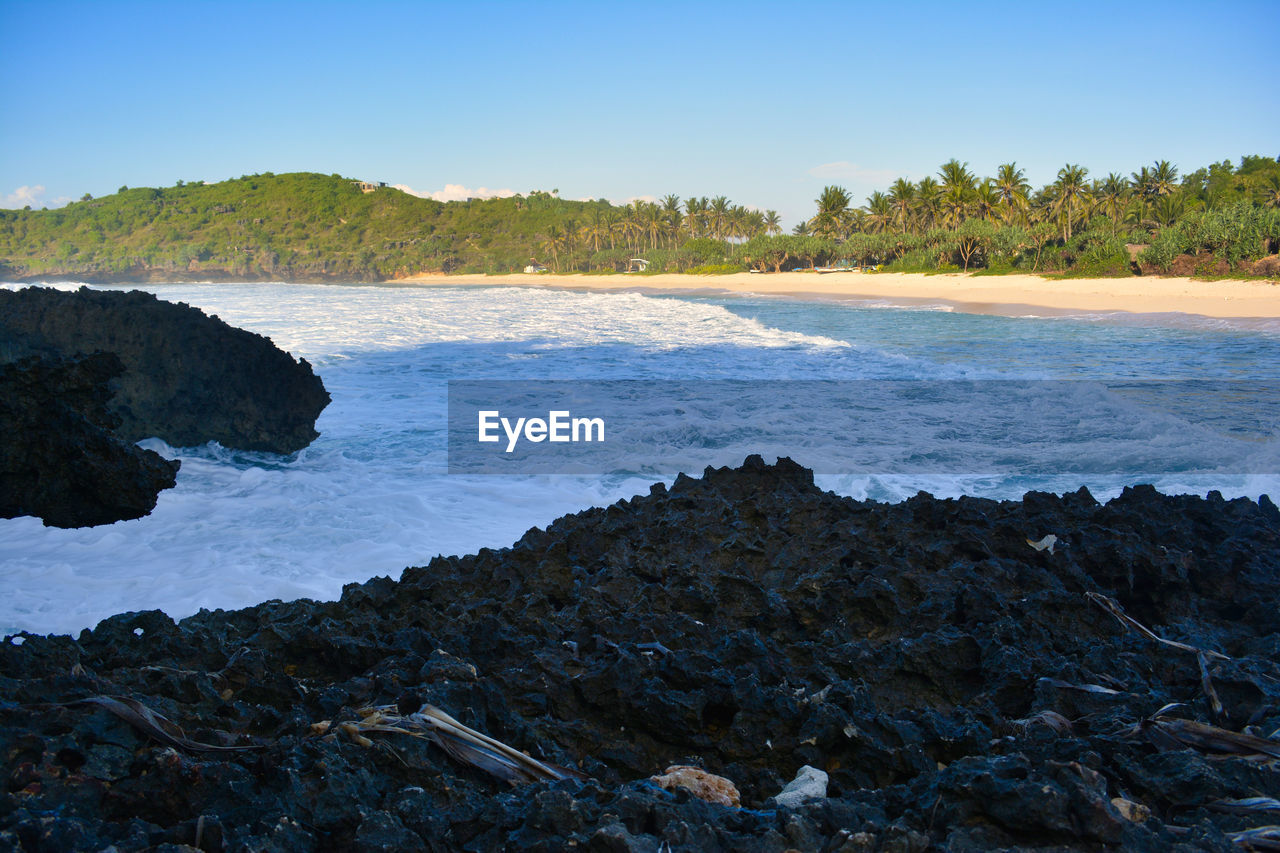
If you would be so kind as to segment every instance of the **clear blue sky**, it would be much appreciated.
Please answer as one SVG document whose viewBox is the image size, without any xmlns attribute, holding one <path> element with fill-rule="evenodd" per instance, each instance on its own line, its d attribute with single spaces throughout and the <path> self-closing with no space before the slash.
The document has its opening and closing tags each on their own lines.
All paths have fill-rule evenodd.
<svg viewBox="0 0 1280 853">
<path fill-rule="evenodd" d="M 1273 41 L 1280 10 L 1276 0 L 1204 2 L 1093 2 L 675 3 L 297 2 L 88 2 L 0 0 L 0 206 L 44 205 L 128 186 L 168 186 L 180 179 L 213 181 L 263 171 L 320 170 L 439 192 L 449 184 L 524 192 L 557 188 L 568 198 L 727 194 L 736 203 L 779 210 L 788 226 L 809 215 L 824 184 L 842 184 L 860 201 L 901 174 L 917 180 L 957 156 L 982 176 L 1015 159 L 1035 186 L 1051 181 L 1065 162 L 1081 163 L 1095 176 L 1170 159 L 1184 171 L 1245 154 L 1280 155 L 1280 57 Z"/>
</svg>

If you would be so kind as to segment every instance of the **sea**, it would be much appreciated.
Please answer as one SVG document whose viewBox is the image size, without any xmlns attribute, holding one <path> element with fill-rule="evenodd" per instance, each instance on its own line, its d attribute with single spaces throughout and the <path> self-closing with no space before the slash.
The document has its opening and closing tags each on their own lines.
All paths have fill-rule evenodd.
<svg viewBox="0 0 1280 853">
<path fill-rule="evenodd" d="M 1066 492 L 1085 486 L 1101 501 L 1142 482 L 1168 493 L 1280 496 L 1280 324 L 1272 320 L 1222 320 L 1171 314 L 1086 313 L 1007 317 L 959 313 L 942 304 L 905 307 L 879 301 L 809 300 L 719 292 L 600 292 L 475 284 L 467 286 L 357 284 L 191 283 L 110 286 L 149 291 L 261 334 L 313 366 L 333 398 L 318 420 L 319 439 L 289 457 L 219 447 L 172 447 L 154 438 L 141 444 L 182 463 L 176 487 L 163 493 L 148 517 L 84 529 L 50 529 L 33 517 L 0 521 L 0 634 L 21 643 L 21 633 L 76 633 L 113 614 L 158 608 L 177 620 L 203 609 L 236 609 L 272 599 L 336 599 L 345 585 L 427 564 L 432 557 L 505 547 L 563 515 L 648 493 L 652 485 L 761 452 L 768 462 L 783 454 L 817 471 L 818 486 L 852 498 L 894 502 L 918 493 L 1015 499 L 1032 490 Z M 621 433 L 638 446 L 656 432 L 660 451 L 560 473 L 468 472 L 450 464 L 449 387 L 463 381 L 634 387 L 661 398 L 666 382 L 685 390 L 700 383 L 736 398 L 703 405 L 656 405 Z M 789 410 L 809 431 L 776 430 L 770 407 L 792 387 L 805 389 Z M 849 419 L 852 402 L 892 394 L 875 417 Z M 900 409 L 898 399 L 944 395 L 945 405 Z M 756 398 L 754 416 L 741 418 L 731 404 Z M 1026 396 L 1026 383 L 1053 390 L 1046 397 Z M 1052 409 L 1052 424 L 1040 423 L 1036 413 Z"/>
</svg>

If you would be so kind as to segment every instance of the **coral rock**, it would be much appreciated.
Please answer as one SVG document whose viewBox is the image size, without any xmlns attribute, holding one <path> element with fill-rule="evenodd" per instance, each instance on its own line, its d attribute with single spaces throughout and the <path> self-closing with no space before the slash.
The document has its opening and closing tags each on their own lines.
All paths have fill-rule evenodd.
<svg viewBox="0 0 1280 853">
<path fill-rule="evenodd" d="M 710 802 L 736 808 L 740 806 L 740 794 L 734 783 L 729 780 L 694 767 L 683 765 L 674 765 L 666 768 L 664 774 L 651 777 L 650 781 L 665 789 L 683 788 L 690 791 L 695 797 Z"/>
<path fill-rule="evenodd" d="M 806 764 L 797 771 L 795 778 L 773 799 L 778 807 L 794 808 L 807 802 L 825 798 L 827 794 L 828 780 L 828 773 Z"/>
</svg>

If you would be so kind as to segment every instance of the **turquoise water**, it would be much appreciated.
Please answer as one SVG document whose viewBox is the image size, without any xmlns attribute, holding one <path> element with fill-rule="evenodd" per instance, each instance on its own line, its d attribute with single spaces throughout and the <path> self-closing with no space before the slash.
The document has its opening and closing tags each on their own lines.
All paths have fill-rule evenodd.
<svg viewBox="0 0 1280 853">
<path fill-rule="evenodd" d="M 857 341 L 866 347 L 947 368 L 957 368 L 971 374 L 1060 379 L 1218 379 L 1274 381 L 1280 377 L 1280 323 L 1273 321 L 1230 321 L 1171 314 L 1136 316 L 1121 313 L 1029 318 L 965 314 L 948 311 L 869 308 L 841 302 L 802 302 L 750 297 L 702 300 L 779 329 Z"/>
</svg>

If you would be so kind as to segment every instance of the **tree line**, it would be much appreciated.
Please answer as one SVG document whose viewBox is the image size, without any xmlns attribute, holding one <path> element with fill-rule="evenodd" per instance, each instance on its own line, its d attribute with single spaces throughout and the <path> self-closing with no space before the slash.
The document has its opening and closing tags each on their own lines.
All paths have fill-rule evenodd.
<svg viewBox="0 0 1280 853">
<path fill-rule="evenodd" d="M 379 280 L 424 271 L 494 273 L 518 271 L 533 261 L 559 272 L 597 273 L 626 270 L 633 258 L 645 258 L 650 272 L 776 271 L 830 265 L 916 270 L 1057 271 L 1095 275 L 1127 275 L 1138 265 L 1167 271 L 1186 257 L 1211 259 L 1221 269 L 1256 272 L 1249 264 L 1280 249 L 1280 160 L 1248 155 L 1180 175 L 1176 165 L 1161 160 L 1130 173 L 1091 178 L 1086 167 L 1067 163 L 1050 184 L 1034 190 L 1015 162 L 1000 165 L 994 176 L 978 178 L 966 163 L 953 159 L 919 181 L 900 178 L 856 207 L 846 189 L 829 185 L 818 196 L 814 215 L 784 234 L 777 211 L 752 209 L 722 196 L 665 197 L 617 205 L 603 199 L 573 202 L 545 190 L 503 198 L 442 203 L 386 188 L 364 193 L 357 181 L 337 175 L 264 173 L 216 183 L 182 182 L 167 188 L 127 188 L 100 199 L 89 197 L 55 210 L 0 210 L 0 275 L 13 278 L 47 276 L 336 280 Z"/>
<path fill-rule="evenodd" d="M 795 261 L 887 264 L 893 269 L 922 271 L 973 268 L 1071 271 L 1123 276 L 1137 264 L 1168 270 L 1179 255 L 1212 256 L 1234 267 L 1276 252 L 1280 245 L 1280 160 L 1246 155 L 1237 166 L 1227 160 L 1182 176 L 1171 161 L 1157 161 L 1126 176 L 1115 172 L 1090 179 L 1088 169 L 1078 164 L 1064 164 L 1054 181 L 1034 191 L 1017 162 L 1002 163 L 991 177 L 978 178 L 966 164 L 951 158 L 937 172 L 916 182 L 900 177 L 885 191 L 874 191 L 862 206 L 853 207 L 849 193 L 840 186 L 827 186 L 816 200 L 817 213 L 794 228 L 796 238 L 818 237 L 822 244 L 759 240 L 742 258 L 748 263 L 777 269 Z"/>
</svg>

